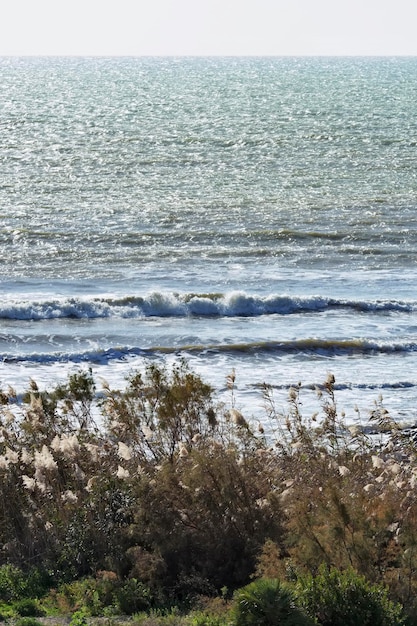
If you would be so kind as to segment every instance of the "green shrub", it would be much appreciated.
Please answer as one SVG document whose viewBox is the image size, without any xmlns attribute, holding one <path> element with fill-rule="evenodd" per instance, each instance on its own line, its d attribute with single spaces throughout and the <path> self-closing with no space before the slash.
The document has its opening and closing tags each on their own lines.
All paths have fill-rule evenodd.
<svg viewBox="0 0 417 626">
<path fill-rule="evenodd" d="M 23 572 L 18 568 L 9 564 L 7 564 L 0 567 L 0 600 L 7 602 L 17 599 L 23 595 L 24 587 L 24 579 Z"/>
<path fill-rule="evenodd" d="M 121 613 L 127 615 L 131 615 L 138 612 L 148 610 L 151 605 L 151 595 L 149 589 L 142 583 L 134 578 L 132 578 L 127 580 L 119 587 L 115 589 L 114 597 L 116 605 Z"/>
<path fill-rule="evenodd" d="M 73 613 L 72 618 L 71 616 L 70 626 L 87 626 L 88 623 L 87 618 L 89 615 L 88 611 L 84 608 L 81 608 Z"/>
<path fill-rule="evenodd" d="M 305 609 L 309 615 L 314 616 L 322 626 L 384 626 L 401 626 L 404 622 L 401 606 L 389 600 L 387 592 L 383 587 L 371 584 L 353 570 L 340 571 L 334 568 L 329 569 L 321 565 L 318 575 L 314 577 L 310 575 L 299 579 L 297 586 L 297 596 L 300 603 Z"/>
<path fill-rule="evenodd" d="M 14 602 L 14 606 L 16 613 L 22 617 L 38 617 L 43 615 L 43 612 L 40 608 L 35 600 L 27 598 Z"/>
<path fill-rule="evenodd" d="M 296 604 L 293 593 L 286 587 L 282 585 L 278 579 L 259 579 L 235 592 L 233 610 L 236 626 L 275 626 L 279 625 L 286 626 L 308 626 L 313 623 Z"/>
<path fill-rule="evenodd" d="M 50 578 L 47 573 L 35 568 L 27 572 L 11 564 L 0 565 L 0 601 L 8 602 L 30 597 L 31 598 L 43 596 L 50 584 Z"/>
<path fill-rule="evenodd" d="M 97 588 L 97 581 L 93 578 L 86 578 L 82 579 L 60 585 L 57 592 L 58 604 L 67 608 L 72 611 L 77 610 L 81 607 L 87 608 L 92 614 L 96 614 L 103 608 L 103 603 Z"/>
<path fill-rule="evenodd" d="M 24 572 L 24 596 L 30 598 L 41 598 L 47 593 L 51 586 L 52 582 L 52 578 L 51 573 L 40 567 L 36 567 Z"/>
<path fill-rule="evenodd" d="M 15 612 L 11 604 L 2 602 L 0 600 L 0 622 L 2 622 L 11 619 L 15 614 Z"/>
</svg>

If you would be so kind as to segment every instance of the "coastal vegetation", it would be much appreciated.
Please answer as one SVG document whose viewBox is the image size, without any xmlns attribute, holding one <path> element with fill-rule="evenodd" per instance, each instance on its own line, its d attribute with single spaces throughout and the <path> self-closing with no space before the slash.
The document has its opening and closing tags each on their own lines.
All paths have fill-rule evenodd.
<svg viewBox="0 0 417 626">
<path fill-rule="evenodd" d="M 417 624 L 417 454 L 412 432 L 401 429 L 378 398 L 366 419 L 348 420 L 338 406 L 332 374 L 317 390 L 318 414 L 302 415 L 302 386 L 291 387 L 285 413 L 275 407 L 272 387 L 264 386 L 265 420 L 260 423 L 245 415 L 238 400 L 234 371 L 225 380 L 231 396 L 228 405 L 217 405 L 211 388 L 181 360 L 169 370 L 154 363 L 130 376 L 124 389 L 113 389 L 103 381 L 99 394 L 91 372 L 81 370 L 50 390 L 40 390 L 34 380 L 22 397 L 9 387 L 0 392 L 0 617 L 30 626 L 51 616 L 70 616 L 72 626 L 84 624 L 98 615 L 110 622 L 118 615 L 128 615 L 133 623 L 151 626 L 161 624 L 185 626 L 257 626 L 278 624 L 381 625 Z"/>
</svg>

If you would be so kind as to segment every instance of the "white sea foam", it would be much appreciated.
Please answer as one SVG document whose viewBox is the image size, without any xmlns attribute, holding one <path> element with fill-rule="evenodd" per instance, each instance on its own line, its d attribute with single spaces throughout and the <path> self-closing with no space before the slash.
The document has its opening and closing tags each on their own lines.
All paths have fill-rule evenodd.
<svg viewBox="0 0 417 626">
<path fill-rule="evenodd" d="M 160 317 L 203 316 L 250 317 L 264 315 L 288 315 L 301 312 L 318 312 L 333 309 L 350 309 L 361 312 L 413 312 L 417 310 L 417 301 L 375 300 L 353 300 L 329 298 L 321 296 L 301 296 L 279 295 L 260 296 L 248 294 L 242 291 L 223 294 L 201 295 L 154 292 L 144 296 L 127 296 L 120 299 L 77 297 L 28 301 L 24 300 L 6 299 L 0 304 L 0 319 L 33 320 L 67 318 L 89 319 L 112 317 Z"/>
</svg>

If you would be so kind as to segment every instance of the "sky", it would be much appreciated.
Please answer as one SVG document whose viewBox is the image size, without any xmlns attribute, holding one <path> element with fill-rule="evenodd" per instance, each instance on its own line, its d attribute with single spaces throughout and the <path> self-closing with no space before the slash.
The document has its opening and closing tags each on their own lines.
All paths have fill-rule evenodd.
<svg viewBox="0 0 417 626">
<path fill-rule="evenodd" d="M 272 55 L 278 56 L 331 55 L 417 55 L 417 0 L 0 0 L 0 56 L 11 55 L 149 56 Z"/>
</svg>

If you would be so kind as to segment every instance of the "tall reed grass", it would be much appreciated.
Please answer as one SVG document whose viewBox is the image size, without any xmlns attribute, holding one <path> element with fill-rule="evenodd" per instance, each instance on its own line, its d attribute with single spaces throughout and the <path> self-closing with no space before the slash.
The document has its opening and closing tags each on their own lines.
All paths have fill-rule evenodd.
<svg viewBox="0 0 417 626">
<path fill-rule="evenodd" d="M 334 378 L 331 374 L 317 390 L 318 413 L 309 417 L 302 414 L 302 386 L 290 388 L 287 411 L 277 412 L 271 387 L 264 385 L 265 422 L 254 423 L 240 406 L 233 373 L 226 378 L 230 393 L 230 406 L 217 406 L 212 389 L 182 361 L 169 370 L 154 364 L 130 377 L 124 389 L 112 389 L 104 382 L 98 407 L 95 382 L 89 370 L 75 373 L 65 384 L 42 391 L 33 380 L 21 400 L 11 388 L 0 393 L 0 565 L 10 565 L 24 572 L 45 572 L 53 585 L 93 576 L 99 581 L 103 571 L 119 582 L 132 580 L 143 589 L 149 607 L 174 599 L 185 603 L 200 595 L 216 595 L 222 587 L 233 591 L 249 582 L 254 576 L 290 580 L 298 576 L 317 573 L 322 565 L 340 570 L 352 569 L 369 581 L 387 586 L 390 595 L 413 614 L 417 589 L 417 462 L 414 438 L 400 428 L 378 399 L 364 424 L 352 427 L 337 406 Z M 100 427 L 95 418 L 99 409 Z"/>
</svg>

